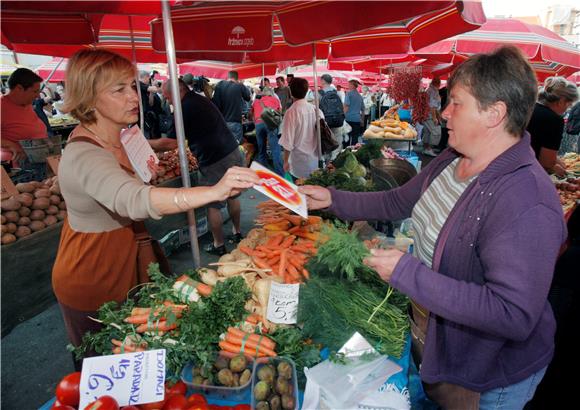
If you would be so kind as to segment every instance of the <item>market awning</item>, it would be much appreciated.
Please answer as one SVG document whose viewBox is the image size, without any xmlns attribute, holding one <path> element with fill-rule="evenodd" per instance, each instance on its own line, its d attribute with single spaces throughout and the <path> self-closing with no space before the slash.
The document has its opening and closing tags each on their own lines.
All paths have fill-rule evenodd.
<svg viewBox="0 0 580 410">
<path fill-rule="evenodd" d="M 197 76 L 204 76 L 219 79 L 225 79 L 229 71 L 237 71 L 240 79 L 264 76 L 271 76 L 275 75 L 277 68 L 277 64 L 271 63 L 266 64 L 246 63 L 231 63 L 216 61 L 195 61 L 197 62 L 184 63 L 179 65 L 179 74 L 182 75 L 188 73 Z"/>
</svg>

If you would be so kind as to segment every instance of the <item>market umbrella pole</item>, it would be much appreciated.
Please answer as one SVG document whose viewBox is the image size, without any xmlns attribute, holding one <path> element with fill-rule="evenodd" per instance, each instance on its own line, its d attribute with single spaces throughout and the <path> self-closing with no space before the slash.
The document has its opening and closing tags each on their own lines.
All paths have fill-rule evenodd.
<svg viewBox="0 0 580 410">
<path fill-rule="evenodd" d="M 319 107 L 318 81 L 317 77 L 316 56 L 316 47 L 315 43 L 312 44 L 313 54 L 313 65 L 314 97 L 316 120 L 316 124 L 315 128 L 317 133 L 318 149 L 318 160 L 319 168 L 323 168 L 324 164 L 322 162 L 321 139 L 320 119 L 318 107 Z"/>
<path fill-rule="evenodd" d="M 45 80 L 44 82 L 45 84 L 48 83 L 53 76 L 64 60 L 64 58 L 61 58 L 59 62 L 58 62 L 54 68 Z M 16 63 L 18 64 L 17 61 Z M 16 54 L 15 52 L 14 54 Z"/>
<path fill-rule="evenodd" d="M 176 131 L 181 171 L 182 183 L 185 188 L 191 187 L 188 159 L 187 156 L 182 110 L 179 88 L 173 30 L 171 22 L 170 6 L 168 0 L 162 0 L 162 12 L 165 43 L 167 55 L 169 80 L 171 86 L 173 109 L 174 107 L 174 123 Z M 199 244 L 197 238 L 196 222 L 194 210 L 187 211 L 191 249 L 195 268 L 201 267 Z"/>
<path fill-rule="evenodd" d="M 140 128 L 141 132 L 144 132 L 144 108 L 142 102 L 143 101 L 141 92 L 140 81 L 140 73 L 137 68 L 136 74 L 136 87 L 139 99 L 140 121 Z M 133 64 L 137 67 L 136 50 L 134 42 L 134 36 L 132 20 L 132 16 L 128 16 L 128 22 L 130 30 L 130 34 L 132 54 L 132 58 Z"/>
</svg>

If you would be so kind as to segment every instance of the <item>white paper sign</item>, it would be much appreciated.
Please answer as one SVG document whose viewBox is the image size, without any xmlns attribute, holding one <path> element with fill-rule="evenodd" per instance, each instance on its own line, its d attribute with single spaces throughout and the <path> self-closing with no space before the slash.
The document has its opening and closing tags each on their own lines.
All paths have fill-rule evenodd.
<svg viewBox="0 0 580 410">
<path fill-rule="evenodd" d="M 254 185 L 253 188 L 291 210 L 304 218 L 308 218 L 308 213 L 306 199 L 305 195 L 298 192 L 298 187 L 262 165 L 254 161 L 250 166 L 257 174 L 261 181 L 260 185 Z"/>
<path fill-rule="evenodd" d="M 122 130 L 120 138 L 127 155 L 135 171 L 144 182 L 148 182 L 152 179 L 152 175 L 148 165 L 151 163 L 158 164 L 159 160 L 157 156 L 154 152 L 149 143 L 137 126 Z"/>
<path fill-rule="evenodd" d="M 297 324 L 297 317 L 299 298 L 299 284 L 281 284 L 276 282 L 272 282 L 271 285 L 267 311 L 267 319 L 272 322 L 278 324 Z"/>
<path fill-rule="evenodd" d="M 88 358 L 83 361 L 80 385 L 80 400 L 79 409 L 83 409 L 89 404 L 104 395 L 113 396 L 120 406 L 135 405 L 160 401 L 164 399 L 164 389 L 166 369 L 165 359 L 166 355 L 166 349 L 159 349 L 141 352 L 120 354 Z"/>
</svg>

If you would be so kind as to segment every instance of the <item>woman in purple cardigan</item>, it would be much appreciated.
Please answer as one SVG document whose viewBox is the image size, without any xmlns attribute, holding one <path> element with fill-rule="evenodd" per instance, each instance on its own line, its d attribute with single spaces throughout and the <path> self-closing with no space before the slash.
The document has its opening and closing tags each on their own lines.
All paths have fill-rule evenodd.
<svg viewBox="0 0 580 410">
<path fill-rule="evenodd" d="M 377 271 L 381 277 L 413 300 L 411 318 L 414 354 L 421 363 L 420 373 L 428 395 L 445 409 L 521 409 L 532 396 L 553 356 L 555 323 L 547 297 L 558 251 L 566 236 L 566 229 L 558 197 L 552 182 L 534 157 L 526 127 L 536 100 L 537 84 L 533 69 L 517 49 L 505 46 L 491 54 L 474 56 L 457 68 L 448 81 L 449 103 L 442 115 L 448 122 L 450 147 L 430 163 L 420 174 L 403 186 L 391 191 L 371 193 L 351 193 L 311 186 L 302 187 L 311 209 L 327 209 L 344 220 L 398 220 L 411 217 L 416 231 L 414 256 L 395 250 L 373 250 L 366 263 Z"/>
</svg>

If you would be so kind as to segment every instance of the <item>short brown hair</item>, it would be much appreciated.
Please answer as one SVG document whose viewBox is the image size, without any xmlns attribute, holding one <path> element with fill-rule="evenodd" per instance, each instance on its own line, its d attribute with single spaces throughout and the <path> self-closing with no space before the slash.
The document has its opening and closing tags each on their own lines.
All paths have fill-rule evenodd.
<svg viewBox="0 0 580 410">
<path fill-rule="evenodd" d="M 473 56 L 460 65 L 452 74 L 447 83 L 447 87 L 450 93 L 453 87 L 458 84 L 465 86 L 477 101 L 480 109 L 484 110 L 496 102 L 501 101 L 505 103 L 507 108 L 507 121 L 505 127 L 506 131 L 512 135 L 521 136 L 525 130 L 533 110 L 537 95 L 537 81 L 533 69 L 521 51 L 513 46 L 502 46 L 490 54 L 478 54 Z"/>
<path fill-rule="evenodd" d="M 8 86 L 12 91 L 16 86 L 21 85 L 23 89 L 27 89 L 31 87 L 35 84 L 43 81 L 43 78 L 38 75 L 32 71 L 26 68 L 18 68 L 13 72 L 8 79 Z"/>
<path fill-rule="evenodd" d="M 309 88 L 308 82 L 305 78 L 294 77 L 289 86 L 292 97 L 297 99 L 301 99 L 305 98 Z"/>
<path fill-rule="evenodd" d="M 112 84 L 122 76 L 136 76 L 136 68 L 130 61 L 123 57 L 110 51 L 98 49 L 81 50 L 74 54 L 67 65 L 66 80 L 67 90 L 64 111 L 69 112 L 80 121 L 90 124 L 96 122 L 96 117 L 94 113 L 94 107 L 98 93 L 104 88 Z"/>
</svg>

